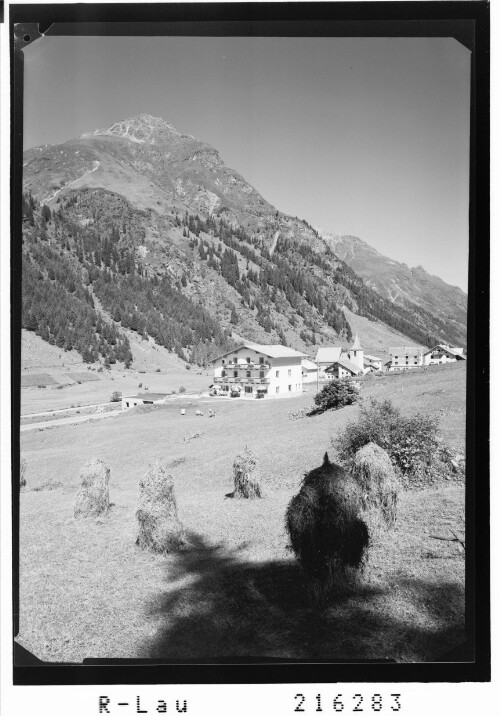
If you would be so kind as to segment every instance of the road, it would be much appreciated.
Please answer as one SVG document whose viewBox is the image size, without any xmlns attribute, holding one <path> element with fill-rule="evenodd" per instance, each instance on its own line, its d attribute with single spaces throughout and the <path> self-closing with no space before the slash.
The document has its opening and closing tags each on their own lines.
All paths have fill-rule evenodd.
<svg viewBox="0 0 500 716">
<path fill-rule="evenodd" d="M 115 411 L 113 412 L 93 413 L 85 415 L 76 415 L 64 418 L 58 418 L 51 421 L 21 425 L 19 430 L 22 432 L 38 429 L 44 429 L 56 426 L 68 425 L 80 423 L 92 420 L 97 420 L 107 418 L 115 417 L 122 414 L 122 411 Z"/>
</svg>

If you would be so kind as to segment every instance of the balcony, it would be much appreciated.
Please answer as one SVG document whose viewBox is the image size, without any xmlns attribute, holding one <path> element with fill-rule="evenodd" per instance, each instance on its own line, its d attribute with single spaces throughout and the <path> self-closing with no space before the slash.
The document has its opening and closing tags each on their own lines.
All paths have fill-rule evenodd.
<svg viewBox="0 0 500 716">
<path fill-rule="evenodd" d="M 251 377 L 249 378 L 245 376 L 237 377 L 228 376 L 222 377 L 216 376 L 218 377 L 214 377 L 213 382 L 217 384 L 227 384 L 231 383 L 244 384 L 269 384 L 270 380 L 267 378 Z"/>
<path fill-rule="evenodd" d="M 228 369 L 247 370 L 269 370 L 271 366 L 269 363 L 260 363 L 240 361 L 238 362 L 231 361 L 225 363 L 224 367 Z"/>
</svg>

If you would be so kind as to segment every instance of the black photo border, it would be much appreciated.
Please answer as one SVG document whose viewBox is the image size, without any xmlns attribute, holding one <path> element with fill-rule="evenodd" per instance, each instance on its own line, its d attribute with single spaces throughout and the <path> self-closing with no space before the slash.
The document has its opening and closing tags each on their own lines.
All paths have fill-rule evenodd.
<svg viewBox="0 0 500 716">
<path fill-rule="evenodd" d="M 490 606 L 489 469 L 489 192 L 489 57 L 490 31 L 488 2 L 480 2 L 238 3 L 154 4 L 37 4 L 9 6 L 11 69 L 11 374 L 13 566 L 13 681 L 14 685 L 103 684 L 205 684 L 379 682 L 444 682 L 489 681 L 491 672 Z M 386 662 L 310 662 L 275 659 L 226 659 L 172 662 L 157 660 L 88 660 L 81 664 L 58 664 L 42 662 L 17 644 L 19 597 L 19 507 L 21 316 L 21 211 L 23 131 L 23 47 L 42 35 L 110 35 L 277 36 L 454 37 L 471 51 L 470 204 L 469 229 L 468 328 L 467 358 L 466 603 L 467 642 L 459 654 L 444 655 L 441 662 L 406 664 Z"/>
</svg>

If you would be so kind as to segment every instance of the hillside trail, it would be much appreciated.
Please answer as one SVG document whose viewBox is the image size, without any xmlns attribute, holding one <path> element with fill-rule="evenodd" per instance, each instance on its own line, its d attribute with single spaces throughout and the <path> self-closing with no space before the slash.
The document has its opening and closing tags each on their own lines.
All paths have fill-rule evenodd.
<svg viewBox="0 0 500 716">
<path fill-rule="evenodd" d="M 54 192 L 54 194 L 44 199 L 43 202 L 47 203 L 52 200 L 62 191 L 75 184 L 97 170 L 100 166 L 100 162 L 95 159 L 93 168 L 76 179 L 70 182 Z"/>
</svg>

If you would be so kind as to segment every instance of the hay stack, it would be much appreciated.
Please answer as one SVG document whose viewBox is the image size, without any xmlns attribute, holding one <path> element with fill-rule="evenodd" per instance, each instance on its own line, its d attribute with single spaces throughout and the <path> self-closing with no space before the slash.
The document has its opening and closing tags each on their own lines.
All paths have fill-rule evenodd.
<svg viewBox="0 0 500 716">
<path fill-rule="evenodd" d="M 178 518 L 173 479 L 166 471 L 165 467 L 159 463 L 154 463 L 149 469 L 139 484 L 140 492 L 139 504 L 136 514 L 139 525 L 139 533 L 136 543 L 144 549 L 159 553 L 167 553 L 176 549 L 184 544 L 184 529 Z"/>
<path fill-rule="evenodd" d="M 96 459 L 86 463 L 80 470 L 81 485 L 75 500 L 74 513 L 74 518 L 95 518 L 100 516 L 106 514 L 109 509 L 109 486 L 110 470 L 101 459 Z"/>
<path fill-rule="evenodd" d="M 239 498 L 245 498 L 250 499 L 262 497 L 261 489 L 258 482 L 255 478 L 256 462 L 254 455 L 246 446 L 244 451 L 236 456 L 233 464 L 234 486 L 234 497 Z"/>
<path fill-rule="evenodd" d="M 20 461 L 20 478 L 19 483 L 20 489 L 21 489 L 26 486 L 26 473 L 27 463 L 25 458 L 21 456 Z"/>
<path fill-rule="evenodd" d="M 377 516 L 380 516 L 387 527 L 393 527 L 396 520 L 399 485 L 396 474 L 388 453 L 379 446 L 373 442 L 367 444 L 357 451 L 352 462 L 351 470 L 363 493 L 363 507 L 377 523 Z"/>
<path fill-rule="evenodd" d="M 363 562 L 369 542 L 368 528 L 359 515 L 362 508 L 363 496 L 360 488 L 355 479 L 341 467 L 330 462 L 326 453 L 322 466 L 306 474 L 299 492 L 290 502 L 286 514 L 286 528 L 290 537 L 291 547 L 307 577 L 314 597 L 327 596 L 355 583 Z"/>
</svg>

